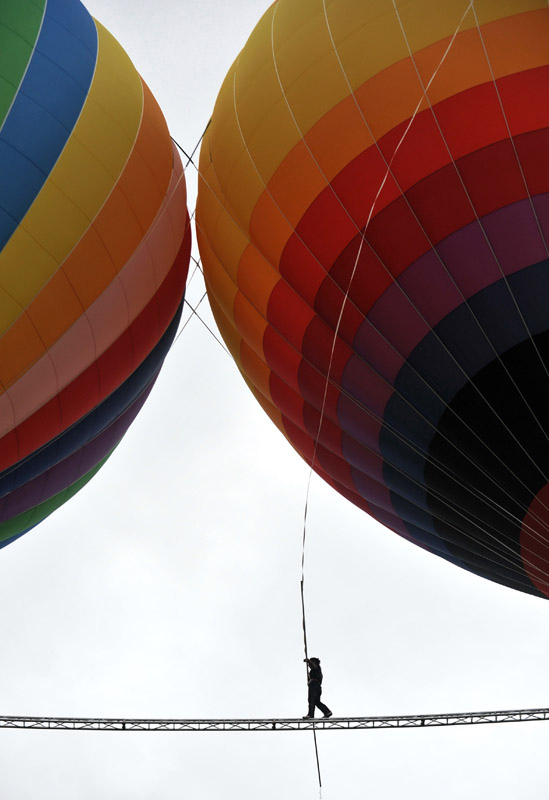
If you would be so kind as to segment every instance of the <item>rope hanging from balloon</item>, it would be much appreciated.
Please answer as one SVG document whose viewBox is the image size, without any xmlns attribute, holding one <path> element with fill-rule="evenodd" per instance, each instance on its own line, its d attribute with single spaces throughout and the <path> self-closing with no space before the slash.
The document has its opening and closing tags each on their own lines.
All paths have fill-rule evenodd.
<svg viewBox="0 0 549 800">
<path fill-rule="evenodd" d="M 308 651 L 307 640 L 306 619 L 304 593 L 304 559 L 305 553 L 304 544 L 303 542 L 302 559 L 302 572 L 300 588 L 301 588 L 302 625 L 303 629 L 304 647 L 306 672 L 308 678 Z M 317 771 L 319 787 L 319 795 L 322 799 L 322 785 L 320 764 L 317 738 L 316 733 L 316 729 L 314 725 L 312 730 L 313 734 Z"/>
</svg>

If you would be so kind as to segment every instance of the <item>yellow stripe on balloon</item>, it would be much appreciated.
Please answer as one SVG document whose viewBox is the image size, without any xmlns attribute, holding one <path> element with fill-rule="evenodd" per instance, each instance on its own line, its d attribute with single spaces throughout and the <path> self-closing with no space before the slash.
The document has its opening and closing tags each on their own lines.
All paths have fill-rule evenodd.
<svg viewBox="0 0 549 800">
<path fill-rule="evenodd" d="M 0 254 L 0 290 L 11 298 L 11 303 L 0 303 L 0 336 L 4 333 L 57 270 L 84 234 L 116 183 L 132 150 L 139 128 L 143 106 L 143 92 L 140 78 L 124 50 L 100 24 L 96 23 L 99 37 L 98 62 L 87 100 L 74 130 L 47 181 L 18 228 Z"/>
<path fill-rule="evenodd" d="M 412 116 L 422 96 L 422 87 L 409 58 L 408 45 L 414 54 L 422 76 L 430 78 L 440 63 L 454 33 L 468 40 L 473 30 L 478 44 L 475 15 L 466 0 L 459 4 L 432 0 L 430 12 L 420 27 L 410 14 L 407 3 L 395 3 L 407 38 L 402 33 L 392 0 L 372 0 L 366 4 L 348 0 L 331 31 L 343 69 L 335 53 L 326 20 L 331 24 L 329 2 L 325 14 L 321 0 L 304 0 L 296 11 L 295 5 L 274 4 L 266 13 L 254 31 L 245 49 L 233 65 L 221 89 L 202 153 L 211 153 L 216 165 L 216 179 L 236 221 L 246 230 L 261 193 L 294 147 L 305 147 L 300 141 L 328 114 L 333 114 L 340 103 L 354 103 L 349 90 L 359 92 L 359 102 L 368 97 L 368 82 L 375 78 L 375 103 L 392 110 L 383 131 L 373 126 L 376 137 Z M 512 30 L 515 25 L 535 26 L 538 12 L 546 7 L 546 0 L 477 0 L 475 7 L 479 24 L 486 26 L 486 35 L 489 40 Z M 495 78 L 535 64 L 535 53 L 513 53 L 500 47 L 489 53 L 495 64 Z M 390 88 L 398 73 L 410 75 L 415 91 L 401 95 L 406 105 L 396 109 L 380 90 L 386 69 Z M 300 59 L 305 52 L 309 56 L 314 46 L 317 58 L 313 66 L 299 71 Z M 327 184 L 311 157 L 309 173 L 317 171 L 315 193 Z M 474 75 L 474 84 L 492 79 L 488 69 Z M 471 87 L 471 75 L 462 69 L 463 90 Z M 365 29 L 372 31 L 368 35 L 368 52 L 364 52 Z M 311 93 L 311 74 L 319 91 Z M 296 25 L 295 15 L 299 11 L 302 17 L 300 26 Z M 302 159 L 302 168 L 307 169 L 307 159 Z M 285 20 L 291 6 L 291 21 Z M 311 187 L 310 174 L 304 183 Z M 436 94 L 432 102 L 444 99 Z M 258 52 L 263 60 L 258 68 Z"/>
</svg>

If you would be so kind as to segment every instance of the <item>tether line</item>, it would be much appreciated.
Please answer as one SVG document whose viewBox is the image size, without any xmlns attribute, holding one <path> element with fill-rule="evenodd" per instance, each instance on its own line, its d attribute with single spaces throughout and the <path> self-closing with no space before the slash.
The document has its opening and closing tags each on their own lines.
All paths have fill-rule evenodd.
<svg viewBox="0 0 549 800">
<path fill-rule="evenodd" d="M 197 318 L 216 341 L 222 348 L 232 360 L 232 356 L 231 354 L 220 339 L 216 335 L 201 316 L 198 313 L 196 309 L 200 304 L 206 295 L 205 293 L 195 308 L 185 299 L 184 302 L 188 306 L 192 313 L 191 315 L 182 328 L 176 339 L 175 339 L 173 345 L 175 343 L 187 325 L 189 320 L 194 314 Z"/>
<path fill-rule="evenodd" d="M 306 621 L 304 592 L 304 571 L 305 549 L 305 524 L 304 527 L 303 543 L 302 556 L 302 572 L 300 585 L 301 591 L 302 617 L 302 621 L 304 644 L 304 648 L 307 678 L 308 678 L 308 651 L 307 642 Z M 321 797 L 322 785 L 318 746 L 315 727 L 312 728 L 313 734 L 318 778 L 320 795 Z"/>
<path fill-rule="evenodd" d="M 207 124 L 203 132 L 195 146 L 192 151 L 190 155 L 183 149 L 176 139 L 172 136 L 170 137 L 174 143 L 184 155 L 187 159 L 187 163 L 185 165 L 185 169 L 191 164 L 196 167 L 193 161 L 193 157 L 198 149 L 211 122 L 211 118 Z"/>
</svg>

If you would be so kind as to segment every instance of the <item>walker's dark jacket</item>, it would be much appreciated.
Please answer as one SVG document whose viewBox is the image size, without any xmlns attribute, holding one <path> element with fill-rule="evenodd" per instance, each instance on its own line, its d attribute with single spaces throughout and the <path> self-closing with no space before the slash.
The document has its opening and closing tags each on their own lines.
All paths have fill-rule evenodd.
<svg viewBox="0 0 549 800">
<path fill-rule="evenodd" d="M 320 666 L 316 667 L 311 667 L 309 671 L 309 683 L 316 683 L 320 686 L 322 683 L 323 675 Z"/>
</svg>

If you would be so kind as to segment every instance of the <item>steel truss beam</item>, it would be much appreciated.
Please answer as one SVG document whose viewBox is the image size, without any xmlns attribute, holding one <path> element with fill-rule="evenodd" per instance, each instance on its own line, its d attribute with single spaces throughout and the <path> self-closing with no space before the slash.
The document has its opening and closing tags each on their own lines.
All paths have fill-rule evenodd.
<svg viewBox="0 0 549 800">
<path fill-rule="evenodd" d="M 0 728 L 54 730 L 163 731 L 234 731 L 337 730 L 395 728 L 408 728 L 512 722 L 521 722 L 549 720 L 549 709 L 520 710 L 400 716 L 320 718 L 313 720 L 299 718 L 287 719 L 148 719 L 0 716 Z"/>
</svg>

